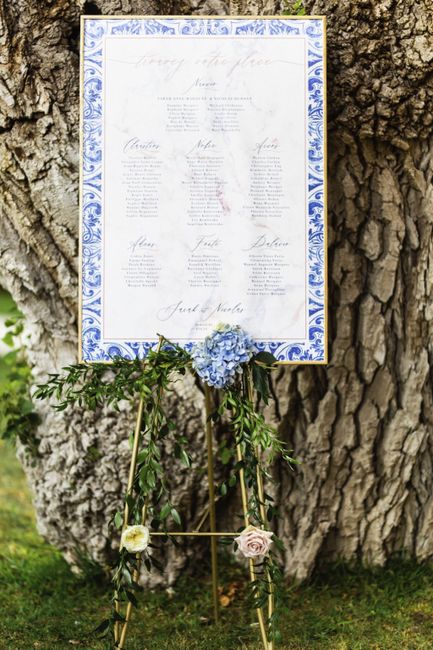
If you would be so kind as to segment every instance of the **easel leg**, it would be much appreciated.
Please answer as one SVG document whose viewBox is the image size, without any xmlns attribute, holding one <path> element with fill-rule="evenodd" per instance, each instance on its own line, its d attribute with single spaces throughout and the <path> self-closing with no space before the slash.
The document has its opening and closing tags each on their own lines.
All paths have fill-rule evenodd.
<svg viewBox="0 0 433 650">
<path fill-rule="evenodd" d="M 260 513 L 262 522 L 266 522 L 266 514 L 264 502 L 264 491 L 262 477 L 259 467 L 257 467 L 257 478 L 258 490 L 260 502 Z M 274 604 L 273 585 L 271 577 L 268 570 L 267 572 L 267 578 L 269 590 L 268 601 L 268 618 L 270 619 L 273 613 L 274 609 Z M 268 650 L 274 650 L 274 643 L 271 639 L 268 643 Z M 260 450 L 261 449 L 257 448 L 256 453 L 258 461 L 260 459 Z"/>
<path fill-rule="evenodd" d="M 213 436 L 212 435 L 212 424 L 210 417 L 212 410 L 211 395 L 209 386 L 204 383 L 205 397 L 206 431 L 207 449 L 208 478 L 209 492 L 209 520 L 211 532 L 216 532 L 215 493 L 214 482 Z M 212 576 L 212 588 L 214 612 L 214 617 L 216 623 L 219 619 L 218 579 L 217 536 L 211 536 L 211 554 Z"/>
<path fill-rule="evenodd" d="M 241 468 L 239 472 L 241 491 L 242 504 L 244 517 L 245 527 L 249 526 L 248 507 L 248 498 L 243 469 Z M 258 620 L 264 649 L 269 650 L 270 647 L 268 642 L 264 617 L 262 609 L 258 608 L 256 611 Z M 256 577 L 254 561 L 251 559 L 249 563 L 250 578 L 253 583 L 256 579 Z M 238 462 L 242 461 L 243 457 L 241 447 L 238 443 L 236 449 Z"/>
<path fill-rule="evenodd" d="M 122 628 L 119 642 L 118 646 L 119 650 L 123 650 L 125 642 L 128 624 L 130 620 L 132 612 L 132 603 L 128 601 L 125 617 L 125 621 Z M 136 554 L 137 566 L 133 573 L 133 581 L 137 582 L 139 578 L 139 573 L 141 557 L 140 553 Z M 147 501 L 143 508 L 141 518 L 141 522 L 142 526 L 145 522 L 147 517 Z"/>
<path fill-rule="evenodd" d="M 263 525 L 266 521 L 266 516 L 263 481 L 259 465 L 258 463 L 257 469 L 257 479 L 258 493 L 260 504 L 260 515 Z M 274 610 L 274 606 L 273 583 L 268 570 L 267 572 L 267 579 L 269 588 L 268 605 L 268 618 L 271 618 Z M 254 400 L 254 390 L 251 372 L 247 372 L 247 382 L 248 398 L 252 403 Z M 260 464 L 261 451 L 258 446 L 255 451 L 258 462 Z M 274 641 L 268 641 L 268 650 L 274 650 Z"/>
<path fill-rule="evenodd" d="M 132 490 L 136 467 L 140 439 L 141 425 L 143 413 L 144 400 L 140 399 L 138 407 L 133 442 L 133 446 L 129 472 L 127 491 L 128 496 Z M 128 526 L 129 512 L 129 507 L 127 501 L 125 504 L 122 532 Z M 119 641 L 119 622 L 116 621 L 114 627 L 114 638 L 116 643 Z M 115 607 L 117 613 L 119 613 L 120 608 L 119 601 L 116 600 Z"/>
<path fill-rule="evenodd" d="M 133 446 L 128 479 L 127 496 L 132 490 L 136 471 L 137 459 L 139 448 L 142 421 L 143 417 L 144 400 L 142 397 L 139 402 L 133 441 Z M 127 628 L 132 614 L 132 603 L 128 601 L 125 616 L 125 620 L 121 625 L 116 621 L 114 628 L 114 638 L 116 646 L 119 650 L 123 650 L 126 639 Z M 137 566 L 133 573 L 133 581 L 137 582 L 139 578 L 141 555 L 139 552 L 136 556 Z M 124 518 L 122 532 L 128 526 L 129 514 L 129 507 L 127 502 L 125 503 Z M 147 517 L 148 497 L 142 509 L 141 518 L 141 524 L 145 523 Z M 160 335 L 156 352 L 159 352 L 162 346 L 163 339 Z M 156 418 L 154 417 L 149 435 L 154 435 L 155 422 Z M 119 612 L 119 602 L 116 600 L 115 607 L 117 612 Z M 161 398 L 161 391 L 158 392 L 158 403 Z"/>
</svg>

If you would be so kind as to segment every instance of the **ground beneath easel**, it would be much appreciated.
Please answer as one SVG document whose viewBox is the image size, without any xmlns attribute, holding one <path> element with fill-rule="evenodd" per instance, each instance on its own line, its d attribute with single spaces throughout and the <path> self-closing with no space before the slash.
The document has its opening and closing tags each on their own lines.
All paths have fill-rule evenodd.
<svg viewBox="0 0 433 650">
<path fill-rule="evenodd" d="M 59 554 L 45 543 L 36 532 L 30 497 L 23 474 L 15 458 L 11 445 L 0 442 L 0 612 L 0 648 L 6 650 L 61 650 L 75 647 L 90 650 L 103 649 L 103 642 L 94 641 L 87 635 L 107 614 L 107 606 L 111 593 L 103 583 L 98 583 L 89 565 L 88 577 L 80 579 L 73 575 Z M 278 650 L 427 650 L 433 648 L 433 568 L 406 562 L 395 562 L 386 569 L 373 571 L 357 568 L 350 570 L 344 566 L 329 568 L 309 585 L 287 593 L 288 612 L 283 616 L 282 626 L 283 640 Z M 212 608 L 208 575 L 194 582 L 185 580 L 177 586 L 174 598 L 163 591 L 151 593 L 134 616 L 128 650 L 259 650 L 256 627 L 249 627 L 250 618 L 242 603 L 243 577 L 223 564 L 222 576 L 225 587 L 221 597 L 224 605 L 222 623 L 217 626 L 210 625 L 200 617 Z"/>
</svg>

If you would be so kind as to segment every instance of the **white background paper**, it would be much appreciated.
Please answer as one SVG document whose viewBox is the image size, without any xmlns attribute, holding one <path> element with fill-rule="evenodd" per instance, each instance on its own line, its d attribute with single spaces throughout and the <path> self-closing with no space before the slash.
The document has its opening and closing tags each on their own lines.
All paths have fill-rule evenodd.
<svg viewBox="0 0 433 650">
<path fill-rule="evenodd" d="M 256 340 L 302 340 L 306 338 L 306 290 L 307 280 L 306 247 L 306 97 L 305 42 L 304 38 L 210 37 L 106 37 L 104 61 L 103 204 L 103 265 L 102 336 L 104 340 L 153 340 L 158 333 L 177 340 L 194 340 L 208 334 L 217 323 L 242 324 Z"/>
</svg>

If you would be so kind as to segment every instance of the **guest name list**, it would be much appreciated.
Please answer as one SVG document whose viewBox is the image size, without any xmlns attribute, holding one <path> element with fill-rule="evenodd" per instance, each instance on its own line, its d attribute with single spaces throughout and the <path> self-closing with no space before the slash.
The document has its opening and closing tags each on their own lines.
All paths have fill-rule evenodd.
<svg viewBox="0 0 433 650">
<path fill-rule="evenodd" d="M 104 72 L 103 249 L 103 339 L 140 341 L 155 338 L 158 332 L 177 340 L 199 340 L 220 322 L 243 325 L 256 340 L 305 340 L 307 319 L 306 284 L 308 270 L 306 258 L 306 132 L 305 43 L 303 38 L 238 36 L 234 37 L 108 37 L 105 42 Z"/>
</svg>

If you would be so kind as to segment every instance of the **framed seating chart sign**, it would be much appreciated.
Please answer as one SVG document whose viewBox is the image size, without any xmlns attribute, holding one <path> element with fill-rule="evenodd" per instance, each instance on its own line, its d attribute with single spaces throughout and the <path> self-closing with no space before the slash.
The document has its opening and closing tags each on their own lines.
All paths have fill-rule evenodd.
<svg viewBox="0 0 433 650">
<path fill-rule="evenodd" d="M 272 352 L 281 363 L 326 363 L 326 187 L 325 26 L 323 17 L 83 17 L 81 63 L 81 256 L 80 359 L 87 362 L 108 361 L 116 356 L 144 358 L 161 334 L 188 349 L 220 323 L 243 326 L 261 349 Z"/>
</svg>

